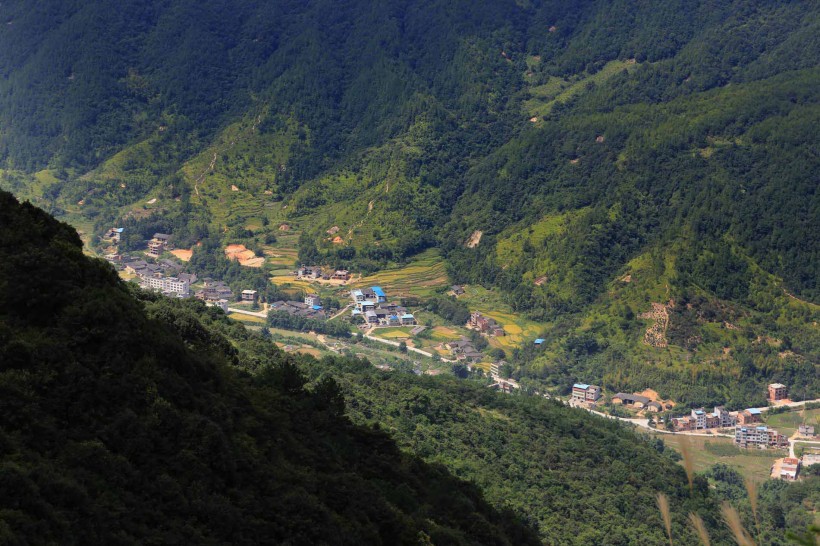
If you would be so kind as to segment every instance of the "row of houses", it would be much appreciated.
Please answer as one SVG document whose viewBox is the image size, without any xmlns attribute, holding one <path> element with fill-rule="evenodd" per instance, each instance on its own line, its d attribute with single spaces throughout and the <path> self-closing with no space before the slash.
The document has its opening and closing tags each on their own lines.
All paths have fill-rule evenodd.
<svg viewBox="0 0 820 546">
<path fill-rule="evenodd" d="M 670 424 L 671 428 L 676 431 L 692 431 L 719 428 L 725 428 L 735 426 L 737 421 L 736 417 L 731 414 L 723 406 L 716 406 L 713 412 L 709 413 L 703 408 L 692 409 L 690 415 L 671 419 Z"/>
<path fill-rule="evenodd" d="M 787 437 L 781 434 L 776 430 L 764 425 L 751 426 L 739 425 L 735 427 L 735 435 L 734 442 L 736 446 L 743 448 L 753 448 L 766 449 L 771 447 L 776 448 L 788 447 L 789 443 Z"/>
<path fill-rule="evenodd" d="M 476 311 L 471 313 L 469 325 L 480 332 L 493 336 L 504 336 L 505 332 L 502 326 L 493 319 L 489 317 L 487 317 Z"/>
</svg>

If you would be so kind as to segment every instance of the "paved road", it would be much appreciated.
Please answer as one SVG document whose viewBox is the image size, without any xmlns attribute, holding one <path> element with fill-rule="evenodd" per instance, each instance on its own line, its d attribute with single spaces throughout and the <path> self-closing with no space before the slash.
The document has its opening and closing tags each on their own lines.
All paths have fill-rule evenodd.
<svg viewBox="0 0 820 546">
<path fill-rule="evenodd" d="M 774 408 L 785 407 L 799 407 L 807 404 L 816 403 L 820 403 L 820 399 L 815 399 L 809 400 L 795 402 L 791 402 L 774 406 L 769 406 L 757 408 L 752 409 L 757 409 L 763 412 L 768 411 Z"/>
<path fill-rule="evenodd" d="M 268 314 L 266 311 L 262 311 L 256 312 L 243 309 L 233 308 L 228 307 L 228 311 L 234 313 L 243 314 L 260 318 L 267 319 Z"/>
</svg>

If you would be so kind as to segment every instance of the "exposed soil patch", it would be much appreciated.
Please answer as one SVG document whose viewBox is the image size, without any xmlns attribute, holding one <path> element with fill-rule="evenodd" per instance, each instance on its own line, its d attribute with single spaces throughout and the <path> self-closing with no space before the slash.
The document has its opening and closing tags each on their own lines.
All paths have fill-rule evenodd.
<svg viewBox="0 0 820 546">
<path fill-rule="evenodd" d="M 467 248 L 475 248 L 480 242 L 483 232 L 479 230 L 475 230 L 471 235 L 466 244 Z"/>
</svg>

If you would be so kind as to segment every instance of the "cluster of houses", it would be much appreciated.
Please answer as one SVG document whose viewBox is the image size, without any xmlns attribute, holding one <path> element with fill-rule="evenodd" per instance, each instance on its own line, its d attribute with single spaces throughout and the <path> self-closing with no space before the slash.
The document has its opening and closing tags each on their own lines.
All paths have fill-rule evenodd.
<svg viewBox="0 0 820 546">
<path fill-rule="evenodd" d="M 442 347 L 450 351 L 451 357 L 459 361 L 466 361 L 470 363 L 480 362 L 484 358 L 484 354 L 478 351 L 470 340 L 463 336 L 457 340 L 445 342 Z M 499 363 L 496 363 L 496 369 L 495 374 L 498 375 L 498 366 L 503 365 L 503 362 Z"/>
<path fill-rule="evenodd" d="M 787 438 L 776 430 L 764 425 L 739 425 L 735 427 L 735 435 L 734 442 L 736 446 L 743 448 L 753 448 L 766 449 L 770 447 L 777 448 L 788 447 L 789 443 Z"/>
<path fill-rule="evenodd" d="M 305 318 L 318 319 L 323 320 L 328 318 L 327 314 L 322 304 L 321 299 L 317 294 L 307 294 L 303 301 L 278 301 L 273 303 L 271 307 L 276 311 L 283 311 L 295 316 L 300 316 Z"/>
<path fill-rule="evenodd" d="M 611 403 L 615 405 L 624 405 L 635 409 L 644 410 L 648 412 L 661 412 L 664 408 L 660 403 L 652 400 L 645 396 L 637 394 L 633 394 L 618 392 L 611 399 Z"/>
<path fill-rule="evenodd" d="M 495 321 L 494 319 L 487 317 L 476 311 L 471 313 L 469 326 L 477 330 L 482 333 L 493 336 L 504 336 L 505 332 L 502 326 Z"/>
<path fill-rule="evenodd" d="M 362 316 L 367 324 L 383 326 L 413 326 L 417 324 L 415 317 L 404 307 L 393 302 L 389 302 L 386 294 L 381 287 L 374 286 L 366 289 L 355 289 L 350 292 L 354 307 L 351 313 L 352 316 Z"/>
<path fill-rule="evenodd" d="M 140 259 L 124 257 L 116 254 L 105 257 L 118 270 L 122 270 L 137 277 L 139 284 L 142 288 L 161 292 L 167 296 L 183 298 L 190 297 L 190 286 L 198 279 L 194 273 L 181 273 L 182 266 L 170 260 L 161 260 L 156 263 L 150 263 Z"/>
<path fill-rule="evenodd" d="M 736 425 L 738 419 L 732 415 L 722 406 L 716 406 L 713 412 L 709 413 L 703 408 L 692 409 L 690 415 L 677 418 L 672 418 L 670 422 L 670 428 L 676 431 L 691 431 L 732 427 Z"/>
<path fill-rule="evenodd" d="M 351 277 L 348 270 L 323 271 L 322 267 L 314 266 L 307 266 L 303 265 L 294 272 L 297 279 L 306 280 L 322 280 L 329 281 L 331 280 L 345 282 L 349 281 Z"/>
</svg>

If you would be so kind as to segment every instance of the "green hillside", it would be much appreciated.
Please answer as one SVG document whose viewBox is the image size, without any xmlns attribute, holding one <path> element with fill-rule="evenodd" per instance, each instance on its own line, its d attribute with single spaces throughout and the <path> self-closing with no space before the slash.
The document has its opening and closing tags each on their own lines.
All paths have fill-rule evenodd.
<svg viewBox="0 0 820 546">
<path fill-rule="evenodd" d="M 174 543 L 413 544 L 537 544 L 534 533 L 508 513 L 503 514 L 488 505 L 477 488 L 400 450 L 384 432 L 352 424 L 344 415 L 344 397 L 331 379 L 305 387 L 307 380 L 275 345 L 243 332 L 233 340 L 207 323 L 219 324 L 230 335 L 227 318 L 196 303 L 187 304 L 131 292 L 106 263 L 84 257 L 76 232 L 29 205 L 20 205 L 4 191 L 0 195 L 0 385 L 5 410 L 0 418 L 0 479 L 5 493 L 0 501 L 0 535 L 6 544 Z M 30 266 L 36 263 L 40 274 L 31 276 Z"/>
<path fill-rule="evenodd" d="M 785 382 L 794 398 L 819 397 L 820 201 L 817 191 L 820 70 L 820 12 L 816 2 L 736 0 L 630 2 L 623 0 L 454 2 L 450 1 L 276 2 L 179 0 L 166 3 L 38 0 L 3 4 L 0 52 L 0 185 L 77 225 L 94 251 L 103 251 L 96 237 L 115 224 L 127 228 L 127 248 L 138 248 L 153 231 L 173 233 L 178 249 L 204 243 L 195 263 L 211 262 L 226 244 L 237 243 L 271 257 L 254 282 L 281 275 L 298 260 L 349 269 L 375 280 L 427 260 L 431 249 L 444 259 L 448 280 L 493 290 L 518 322 L 539 324 L 545 348 L 506 347 L 517 377 L 530 387 L 564 391 L 575 381 L 597 382 L 612 390 L 653 388 L 686 404 L 760 405 L 767 381 Z M 428 298 L 446 281 L 437 269 L 434 282 L 418 288 L 401 284 L 401 292 Z M 279 240 L 283 222 L 295 230 Z"/>
</svg>

